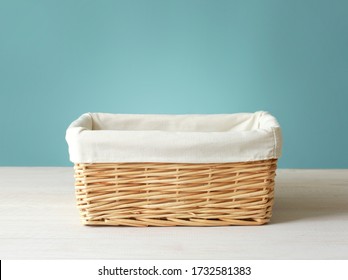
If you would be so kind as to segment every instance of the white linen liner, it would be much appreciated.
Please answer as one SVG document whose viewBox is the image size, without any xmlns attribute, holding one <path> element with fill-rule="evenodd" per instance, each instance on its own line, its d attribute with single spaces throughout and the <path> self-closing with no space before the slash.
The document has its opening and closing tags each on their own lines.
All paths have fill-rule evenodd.
<svg viewBox="0 0 348 280">
<path fill-rule="evenodd" d="M 270 159 L 280 157 L 282 141 L 280 127 L 276 119 L 267 112 L 261 111 L 253 113 L 199 115 L 143 115 L 95 113 L 87 113 L 82 115 L 69 126 L 66 133 L 66 137 L 69 147 L 70 160 L 74 163 L 143 162 L 197 163 L 217 163 L 251 161 Z"/>
</svg>

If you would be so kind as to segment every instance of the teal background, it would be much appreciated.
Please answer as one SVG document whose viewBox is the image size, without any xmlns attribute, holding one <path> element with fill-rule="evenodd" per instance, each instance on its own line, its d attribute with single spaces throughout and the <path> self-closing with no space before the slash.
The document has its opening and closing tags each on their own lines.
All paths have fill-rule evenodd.
<svg viewBox="0 0 348 280">
<path fill-rule="evenodd" d="M 284 145 L 280 168 L 348 168 L 348 156 L 348 1 L 310 1 L 306 0 L 278 1 L 169 0 L 81 1 L 74 0 L 40 1 L 0 0 L 0 165 L 59 166 L 69 165 L 65 133 L 67 126 L 83 112 L 140 113 L 228 113 L 267 110 L 277 117 L 283 129 Z"/>
</svg>

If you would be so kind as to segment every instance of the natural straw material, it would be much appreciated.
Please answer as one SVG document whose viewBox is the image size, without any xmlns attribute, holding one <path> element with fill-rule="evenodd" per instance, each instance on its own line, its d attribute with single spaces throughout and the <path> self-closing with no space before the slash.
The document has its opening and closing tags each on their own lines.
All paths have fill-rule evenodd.
<svg viewBox="0 0 348 280">
<path fill-rule="evenodd" d="M 89 225 L 142 226 L 215 226 L 238 225 L 259 225 L 267 223 L 271 217 L 274 194 L 274 181 L 277 159 L 235 163 L 217 163 L 195 164 L 173 163 L 107 163 L 75 164 L 76 193 L 77 203 L 84 224 Z"/>
</svg>

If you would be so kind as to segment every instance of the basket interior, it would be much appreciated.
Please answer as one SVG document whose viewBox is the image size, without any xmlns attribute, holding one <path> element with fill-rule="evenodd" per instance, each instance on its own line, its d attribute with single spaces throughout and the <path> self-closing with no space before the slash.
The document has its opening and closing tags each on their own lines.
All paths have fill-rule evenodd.
<svg viewBox="0 0 348 280">
<path fill-rule="evenodd" d="M 188 132 L 216 132 L 239 131 L 246 131 L 258 129 L 261 125 L 262 113 L 257 112 L 253 114 L 246 113 L 238 114 L 232 114 L 226 115 L 222 114 L 216 115 L 139 115 L 117 114 L 95 113 L 91 113 L 92 121 L 92 130 L 118 130 L 141 131 L 165 131 Z"/>
</svg>

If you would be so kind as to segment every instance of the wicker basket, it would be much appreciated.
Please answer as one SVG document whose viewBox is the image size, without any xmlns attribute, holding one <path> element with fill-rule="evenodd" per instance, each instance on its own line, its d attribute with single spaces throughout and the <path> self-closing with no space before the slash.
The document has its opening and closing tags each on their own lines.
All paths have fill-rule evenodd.
<svg viewBox="0 0 348 280">
<path fill-rule="evenodd" d="M 240 162 L 194 163 L 146 162 L 106 162 L 84 163 L 75 162 L 75 180 L 77 204 L 84 225 L 139 226 L 216 226 L 239 225 L 259 225 L 267 223 L 271 218 L 274 195 L 274 181 L 277 164 L 277 158 Z"/>
</svg>

